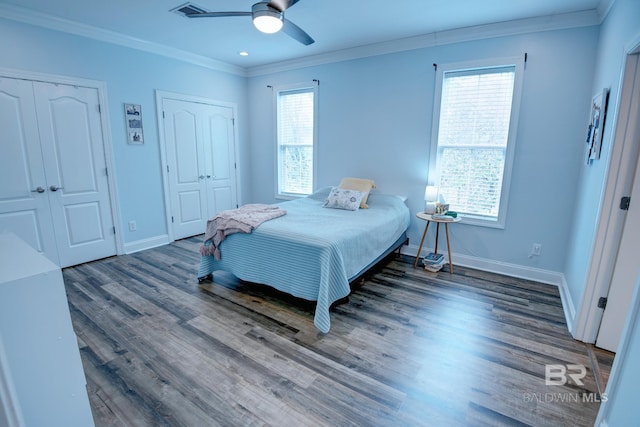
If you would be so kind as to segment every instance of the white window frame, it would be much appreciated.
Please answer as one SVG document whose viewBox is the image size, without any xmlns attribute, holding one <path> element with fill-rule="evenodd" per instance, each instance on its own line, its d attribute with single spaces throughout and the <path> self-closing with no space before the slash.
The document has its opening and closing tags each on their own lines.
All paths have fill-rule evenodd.
<svg viewBox="0 0 640 427">
<path fill-rule="evenodd" d="M 469 224 L 504 229 L 506 221 L 509 195 L 516 141 L 524 75 L 524 55 L 520 56 L 489 59 L 437 65 L 435 89 L 434 94 L 433 124 L 432 128 L 428 184 L 438 186 L 439 172 L 437 163 L 438 141 L 443 83 L 445 74 L 449 72 L 455 72 L 506 67 L 514 67 L 515 69 L 512 104 L 503 175 L 501 194 L 498 215 L 495 220 L 484 217 L 461 213 L 465 224 Z"/>
<path fill-rule="evenodd" d="M 307 196 L 308 194 L 295 193 L 285 192 L 280 190 L 279 155 L 278 126 L 278 95 L 283 92 L 311 89 L 313 93 L 313 147 L 312 151 L 313 155 L 312 191 L 316 190 L 318 162 L 318 105 L 318 81 L 307 82 L 290 84 L 274 86 L 273 92 L 274 130 L 274 158 L 275 162 L 274 166 L 275 176 L 275 198 L 288 200 Z"/>
</svg>

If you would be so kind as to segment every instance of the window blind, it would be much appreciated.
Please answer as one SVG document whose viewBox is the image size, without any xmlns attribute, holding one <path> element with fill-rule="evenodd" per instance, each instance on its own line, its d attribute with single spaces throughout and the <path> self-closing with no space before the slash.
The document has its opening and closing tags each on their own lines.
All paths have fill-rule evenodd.
<svg viewBox="0 0 640 427">
<path fill-rule="evenodd" d="M 497 219 L 499 211 L 507 148 L 512 107 L 515 72 L 515 67 L 505 67 L 445 72 L 443 76 L 440 115 L 437 145 L 437 165 L 439 181 L 439 190 L 452 210 L 489 219 Z"/>
<path fill-rule="evenodd" d="M 311 194 L 313 187 L 313 155 L 314 133 L 314 92 L 313 88 L 298 89 L 278 92 L 277 99 L 277 136 L 278 194 L 303 195 Z"/>
</svg>

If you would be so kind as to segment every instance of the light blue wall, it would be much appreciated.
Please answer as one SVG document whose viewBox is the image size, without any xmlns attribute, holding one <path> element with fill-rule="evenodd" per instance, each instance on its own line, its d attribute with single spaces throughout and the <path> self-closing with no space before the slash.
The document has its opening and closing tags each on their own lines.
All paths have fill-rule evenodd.
<svg viewBox="0 0 640 427">
<path fill-rule="evenodd" d="M 0 67 L 105 81 L 107 89 L 120 209 L 125 243 L 166 235 L 154 93 L 156 89 L 236 103 L 238 110 L 242 202 L 273 202 L 275 193 L 272 97 L 267 86 L 320 79 L 319 106 L 319 186 L 337 184 L 344 175 L 374 178 L 382 191 L 407 195 L 412 212 L 422 209 L 422 195 L 426 180 L 433 104 L 434 63 L 528 54 L 507 225 L 503 231 L 460 224 L 452 228 L 452 245 L 457 253 L 564 273 L 574 302 L 582 300 L 605 177 L 613 126 L 608 126 L 604 136 L 603 158 L 587 168 L 584 164 L 584 136 L 591 95 L 605 87 L 611 87 L 611 106 L 616 105 L 625 44 L 640 34 L 640 3 L 636 0 L 616 0 L 603 26 L 546 32 L 435 47 L 306 68 L 249 79 L 122 47 L 0 19 Z M 639 376 L 636 361 L 640 359 L 639 328 L 635 328 L 629 343 L 629 354 L 620 369 L 626 379 L 620 387 L 620 397 L 612 406 L 611 426 L 635 409 L 634 388 Z M 121 105 L 126 102 L 142 104 L 146 139 L 144 146 L 127 146 Z M 533 242 L 543 243 L 543 256 L 531 259 L 527 258 Z M 412 221 L 410 232 L 412 243 L 418 242 L 423 224 Z M 125 223 L 136 219 L 139 231 L 129 234 Z"/>
<path fill-rule="evenodd" d="M 433 106 L 435 63 L 459 62 L 482 58 L 528 55 L 507 223 L 504 230 L 459 224 L 451 228 L 452 246 L 455 253 L 501 262 L 561 272 L 567 259 L 569 237 L 584 149 L 584 137 L 589 110 L 599 27 L 586 27 L 446 45 L 305 68 L 249 78 L 252 175 L 252 199 L 256 202 L 274 202 L 274 160 L 272 92 L 267 86 L 319 79 L 319 159 L 318 186 L 336 185 L 344 175 L 375 179 L 380 191 L 406 195 L 412 212 L 422 210 L 426 182 Z M 409 232 L 411 242 L 417 246 L 424 223 L 413 219 Z M 533 242 L 543 244 L 542 257 L 528 258 Z"/>
<path fill-rule="evenodd" d="M 589 264 L 599 262 L 591 257 L 596 231 L 597 221 L 612 147 L 613 123 L 611 120 L 603 138 L 602 158 L 590 166 L 582 166 L 578 200 L 575 218 L 566 266 L 564 271 L 573 301 L 577 304 L 582 300 Z M 630 43 L 638 41 L 640 37 L 640 2 L 636 0 L 616 0 L 601 27 L 592 92 L 596 93 L 606 86 L 611 89 L 609 111 L 613 113 L 620 100 L 619 85 L 624 65 L 625 49 L 630 48 Z M 640 339 L 639 314 L 637 309 L 629 314 L 620 348 L 624 350 L 624 359 L 616 360 L 612 374 L 616 376 L 616 383 L 607 388 L 608 400 L 607 415 L 602 419 L 609 427 L 639 425 L 638 410 L 637 385 L 640 381 Z M 636 285 L 632 307 L 637 305 L 640 284 L 639 280 Z"/>
<path fill-rule="evenodd" d="M 156 238 L 167 234 L 167 229 L 160 163 L 160 154 L 156 113 L 155 90 L 161 90 L 208 98 L 238 104 L 239 127 L 240 162 L 249 162 L 245 148 L 247 135 L 247 117 L 246 78 L 201 67 L 165 57 L 89 39 L 0 19 L 0 67 L 9 69 L 51 74 L 102 81 L 106 82 L 111 135 L 115 162 L 118 198 L 124 243 Z M 127 145 L 123 112 L 123 103 L 142 104 L 145 145 Z M 131 220 L 137 221 L 137 231 L 129 232 L 126 224 Z M 250 171 L 246 168 L 240 182 L 246 182 Z M 241 194 L 241 200 L 246 200 L 248 196 Z"/>
<path fill-rule="evenodd" d="M 592 254 L 597 224 L 611 153 L 614 111 L 619 102 L 619 85 L 623 69 L 626 45 L 640 36 L 640 0 L 616 0 L 601 27 L 598 49 L 595 64 L 595 74 L 590 93 L 595 94 L 610 87 L 609 114 L 603 137 L 601 158 L 588 166 L 582 164 L 579 185 L 576 189 L 577 200 L 567 260 L 563 269 L 573 302 L 579 307 L 583 297 L 589 265 L 593 262 Z"/>
<path fill-rule="evenodd" d="M 273 112 L 270 85 L 319 79 L 319 186 L 335 184 L 346 174 L 375 178 L 380 190 L 407 195 L 412 212 L 422 208 L 422 194 L 426 180 L 433 105 L 434 63 L 458 62 L 481 58 L 528 54 L 507 225 L 504 230 L 475 227 L 462 224 L 452 228 L 452 245 L 459 254 L 565 273 L 575 302 L 580 301 L 599 197 L 592 189 L 603 187 L 605 158 L 588 169 L 583 167 L 583 142 L 590 98 L 594 88 L 612 86 L 612 102 L 618 101 L 615 91 L 622 58 L 620 41 L 634 24 L 634 13 L 625 13 L 625 8 L 638 8 L 638 2 L 617 0 L 611 14 L 621 25 L 605 23 L 601 45 L 618 47 L 602 50 L 601 58 L 595 59 L 600 27 L 554 31 L 446 45 L 305 68 L 247 79 L 148 53 L 0 19 L 0 39 L 13 41 L 0 44 L 0 67 L 106 81 L 121 217 L 125 243 L 166 234 L 154 93 L 156 89 L 212 98 L 238 104 L 242 202 L 274 202 L 274 181 Z M 127 146 L 121 108 L 124 102 L 142 104 L 146 139 L 144 146 Z M 412 222 L 409 234 L 414 245 L 418 241 L 423 223 Z M 542 257 L 527 258 L 533 241 L 543 244 Z M 137 220 L 139 230 L 131 234 L 126 227 L 128 220 Z M 578 211 L 577 216 L 559 214 Z M 608 127 L 605 145 L 612 129 Z M 593 85 L 595 68 L 597 84 Z"/>
</svg>

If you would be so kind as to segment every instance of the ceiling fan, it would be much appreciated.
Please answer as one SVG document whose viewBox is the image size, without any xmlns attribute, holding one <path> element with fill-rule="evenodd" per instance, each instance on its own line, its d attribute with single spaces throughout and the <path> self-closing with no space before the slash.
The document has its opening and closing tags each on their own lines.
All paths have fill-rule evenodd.
<svg viewBox="0 0 640 427">
<path fill-rule="evenodd" d="M 300 0 L 272 0 L 258 2 L 253 5 L 251 12 L 207 12 L 193 6 L 187 10 L 181 10 L 187 17 L 192 18 L 226 17 L 241 16 L 251 16 L 255 27 L 262 32 L 267 33 L 275 33 L 281 30 L 294 39 L 305 45 L 313 44 L 315 40 L 299 27 L 284 17 L 285 10 L 297 3 Z"/>
</svg>

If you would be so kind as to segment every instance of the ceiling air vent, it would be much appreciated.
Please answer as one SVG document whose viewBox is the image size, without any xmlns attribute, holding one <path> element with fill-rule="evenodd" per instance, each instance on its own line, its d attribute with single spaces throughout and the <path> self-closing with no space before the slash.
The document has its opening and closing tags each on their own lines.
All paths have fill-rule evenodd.
<svg viewBox="0 0 640 427">
<path fill-rule="evenodd" d="M 189 14 L 200 13 L 207 13 L 208 11 L 202 8 L 191 3 L 185 3 L 169 11 L 174 12 L 180 15 L 185 16 Z"/>
</svg>

